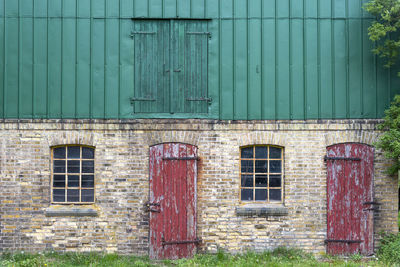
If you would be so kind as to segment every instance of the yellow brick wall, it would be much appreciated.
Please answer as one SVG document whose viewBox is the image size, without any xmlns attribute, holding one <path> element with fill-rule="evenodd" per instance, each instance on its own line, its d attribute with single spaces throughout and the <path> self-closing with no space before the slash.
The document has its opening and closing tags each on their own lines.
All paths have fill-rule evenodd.
<svg viewBox="0 0 400 267">
<path fill-rule="evenodd" d="M 28 120 L 22 121 L 4 120 L 0 124 L 0 251 L 21 250 L 102 251 L 123 253 L 148 254 L 149 217 L 144 205 L 148 199 L 149 185 L 148 154 L 150 145 L 166 142 L 179 142 L 197 145 L 200 158 L 198 172 L 198 237 L 202 239 L 201 250 L 215 252 L 218 248 L 233 252 L 270 249 L 280 246 L 298 247 L 314 253 L 325 252 L 324 240 L 326 236 L 326 166 L 323 160 L 328 145 L 346 142 L 375 143 L 380 132 L 375 129 L 377 120 L 303 121 L 251 121 L 167 120 L 98 121 L 72 120 Z M 235 209 L 242 206 L 238 200 L 240 183 L 239 172 L 239 146 L 255 144 L 271 144 L 284 146 L 285 195 L 284 204 L 288 211 L 288 216 L 238 216 Z M 75 206 L 75 208 L 92 208 L 98 215 L 94 217 L 75 217 L 71 216 L 47 217 L 44 212 L 49 208 L 74 208 L 70 206 L 50 206 L 50 146 L 63 144 L 81 144 L 95 146 L 96 200 L 94 205 Z M 397 213 L 398 202 L 397 177 L 388 177 L 384 171 L 389 163 L 379 151 L 375 151 L 374 180 L 376 201 L 382 204 L 375 215 L 375 234 L 381 231 L 398 232 Z"/>
</svg>

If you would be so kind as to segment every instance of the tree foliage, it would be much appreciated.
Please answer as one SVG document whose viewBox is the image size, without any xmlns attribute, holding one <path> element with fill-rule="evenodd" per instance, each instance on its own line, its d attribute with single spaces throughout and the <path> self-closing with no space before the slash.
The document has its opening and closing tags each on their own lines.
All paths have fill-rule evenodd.
<svg viewBox="0 0 400 267">
<path fill-rule="evenodd" d="M 392 159 L 394 162 L 389 168 L 389 173 L 393 174 L 397 173 L 400 169 L 400 95 L 397 95 L 389 108 L 385 112 L 384 122 L 378 126 L 379 129 L 386 130 L 381 136 L 376 146 L 384 151 L 385 157 Z"/>
<path fill-rule="evenodd" d="M 400 0 L 372 0 L 364 6 L 365 10 L 376 17 L 376 19 L 368 29 L 369 39 L 377 43 L 373 52 L 386 60 L 385 66 L 388 67 L 392 66 L 398 60 L 400 45 L 400 37 L 398 33 L 400 26 Z"/>
<path fill-rule="evenodd" d="M 395 64 L 399 57 L 400 43 L 400 36 L 398 32 L 400 28 L 400 0 L 371 0 L 364 6 L 365 10 L 376 17 L 376 18 L 368 29 L 368 33 L 370 40 L 375 42 L 375 49 L 373 49 L 373 53 L 386 60 L 385 66 L 389 67 Z M 397 173 L 400 169 L 400 95 L 397 95 L 389 108 L 385 111 L 384 122 L 378 126 L 380 130 L 385 130 L 376 144 L 376 146 L 382 150 L 387 158 L 393 159 L 393 164 L 389 167 L 388 171 L 391 175 Z"/>
</svg>

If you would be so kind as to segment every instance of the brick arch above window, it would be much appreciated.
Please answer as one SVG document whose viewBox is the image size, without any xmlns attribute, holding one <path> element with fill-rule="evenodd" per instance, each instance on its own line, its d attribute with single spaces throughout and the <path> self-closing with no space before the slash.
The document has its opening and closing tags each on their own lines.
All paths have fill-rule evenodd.
<svg viewBox="0 0 400 267">
<path fill-rule="evenodd" d="M 284 149 L 282 146 L 270 145 L 251 145 L 240 147 L 240 201 L 245 202 L 256 202 L 279 203 L 283 203 L 284 189 Z"/>
<path fill-rule="evenodd" d="M 95 136 L 92 132 L 76 131 L 66 131 L 61 133 L 57 131 L 56 132 L 52 132 L 48 134 L 47 138 L 49 146 L 52 147 L 63 145 L 83 145 L 95 147 L 96 145 L 96 140 Z"/>
<path fill-rule="evenodd" d="M 283 147 L 287 146 L 286 135 L 287 134 L 277 134 L 273 132 L 259 131 L 255 131 L 253 132 L 248 133 L 244 134 L 241 134 L 239 138 L 237 138 L 238 146 L 242 147 L 247 146 L 251 144 L 253 145 L 262 144 L 269 144 L 277 146 Z"/>
</svg>

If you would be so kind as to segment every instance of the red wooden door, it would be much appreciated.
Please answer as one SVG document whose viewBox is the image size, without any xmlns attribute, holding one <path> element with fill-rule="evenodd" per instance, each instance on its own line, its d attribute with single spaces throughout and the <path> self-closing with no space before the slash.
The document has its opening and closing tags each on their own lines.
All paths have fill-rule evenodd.
<svg viewBox="0 0 400 267">
<path fill-rule="evenodd" d="M 150 200 L 148 204 L 148 209 L 150 213 L 150 249 L 149 253 L 151 258 L 160 259 L 166 258 L 173 259 L 193 256 L 196 250 L 197 241 L 196 230 L 196 192 L 197 170 L 197 149 L 195 146 L 178 143 L 167 143 L 154 146 L 150 148 Z"/>
<path fill-rule="evenodd" d="M 373 148 L 367 145 L 355 143 L 345 143 L 327 147 L 327 186 L 327 252 L 330 254 L 349 254 L 360 253 L 365 255 L 369 255 L 373 254 L 373 171 L 374 152 Z"/>
</svg>

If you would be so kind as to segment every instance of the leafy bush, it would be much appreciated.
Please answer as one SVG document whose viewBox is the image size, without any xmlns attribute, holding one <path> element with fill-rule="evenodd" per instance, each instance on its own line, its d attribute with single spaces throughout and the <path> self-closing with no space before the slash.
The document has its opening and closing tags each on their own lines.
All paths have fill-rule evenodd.
<svg viewBox="0 0 400 267">
<path fill-rule="evenodd" d="M 380 243 L 380 247 L 377 254 L 379 260 L 387 264 L 393 265 L 396 264 L 400 264 L 400 234 L 394 235 L 396 234 L 381 234 L 382 238 Z"/>
<path fill-rule="evenodd" d="M 389 174 L 394 174 L 398 172 L 400 168 L 400 95 L 396 95 L 391 105 L 385 112 L 384 122 L 377 127 L 382 130 L 386 130 L 381 136 L 379 140 L 376 144 L 376 146 L 384 151 L 385 157 L 393 160 L 393 164 L 388 169 Z"/>
</svg>

